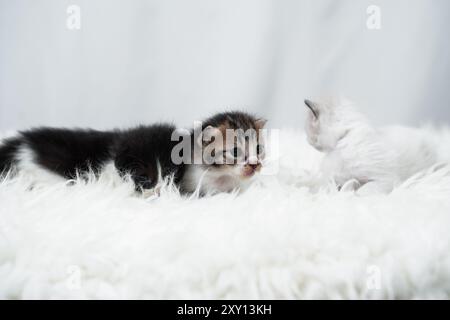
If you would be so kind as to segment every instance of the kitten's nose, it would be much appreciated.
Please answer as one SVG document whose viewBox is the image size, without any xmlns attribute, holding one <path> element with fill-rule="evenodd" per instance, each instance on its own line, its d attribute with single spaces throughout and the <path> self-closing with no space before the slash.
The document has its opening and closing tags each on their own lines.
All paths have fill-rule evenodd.
<svg viewBox="0 0 450 320">
<path fill-rule="evenodd" d="M 260 163 L 256 163 L 254 164 L 249 164 L 253 171 L 257 171 L 261 168 L 261 164 Z"/>
</svg>

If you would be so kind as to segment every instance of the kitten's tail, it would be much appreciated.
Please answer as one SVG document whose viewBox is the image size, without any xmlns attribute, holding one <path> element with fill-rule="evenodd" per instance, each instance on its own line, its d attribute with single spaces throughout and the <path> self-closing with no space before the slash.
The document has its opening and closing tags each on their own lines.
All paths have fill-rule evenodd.
<svg viewBox="0 0 450 320">
<path fill-rule="evenodd" d="M 15 137 L 0 141 L 0 176 L 7 175 L 14 167 L 17 161 L 17 154 L 19 149 L 23 142 L 20 137 Z"/>
</svg>

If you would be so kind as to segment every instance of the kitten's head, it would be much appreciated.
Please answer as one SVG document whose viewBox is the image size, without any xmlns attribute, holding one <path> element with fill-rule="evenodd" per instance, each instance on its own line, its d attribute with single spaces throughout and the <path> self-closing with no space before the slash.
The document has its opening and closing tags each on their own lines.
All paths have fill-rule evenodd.
<svg viewBox="0 0 450 320">
<path fill-rule="evenodd" d="M 304 100 L 308 111 L 305 129 L 309 143 L 318 150 L 326 152 L 334 149 L 338 143 L 342 139 L 353 130 L 365 125 L 367 121 L 353 106 L 350 102 L 340 98 L 332 99 L 331 98 L 318 101 Z"/>
<path fill-rule="evenodd" d="M 196 143 L 202 146 L 202 151 L 203 161 L 202 168 L 205 173 L 205 183 L 212 184 L 211 188 L 221 191 L 229 191 L 233 189 L 242 187 L 261 169 L 264 156 L 264 142 L 260 131 L 264 126 L 266 121 L 243 112 L 233 111 L 235 112 L 228 112 L 220 113 L 206 120 L 202 124 L 202 135 L 196 139 Z"/>
</svg>

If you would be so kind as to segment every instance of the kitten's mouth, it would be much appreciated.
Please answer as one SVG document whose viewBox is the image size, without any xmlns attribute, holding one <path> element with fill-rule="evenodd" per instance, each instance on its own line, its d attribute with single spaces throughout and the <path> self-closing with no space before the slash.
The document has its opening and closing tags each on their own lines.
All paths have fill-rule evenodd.
<svg viewBox="0 0 450 320">
<path fill-rule="evenodd" d="M 255 175 L 256 172 L 260 170 L 261 166 L 262 165 L 259 164 L 255 165 L 249 165 L 245 166 L 245 167 L 242 174 L 244 177 L 249 178 Z"/>
<path fill-rule="evenodd" d="M 246 171 L 248 170 L 244 171 L 243 176 L 246 177 L 252 177 L 255 173 L 255 171 L 254 170 L 250 171 Z"/>
</svg>

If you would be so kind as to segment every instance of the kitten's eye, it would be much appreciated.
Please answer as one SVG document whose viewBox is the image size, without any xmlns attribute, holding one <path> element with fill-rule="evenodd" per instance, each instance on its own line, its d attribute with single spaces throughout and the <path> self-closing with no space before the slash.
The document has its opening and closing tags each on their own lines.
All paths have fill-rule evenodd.
<svg viewBox="0 0 450 320">
<path fill-rule="evenodd" d="M 242 152 L 240 148 L 236 147 L 231 150 L 231 154 L 234 158 L 238 158 L 242 156 Z"/>
<path fill-rule="evenodd" d="M 264 147 L 262 145 L 258 144 L 256 148 L 257 155 L 259 155 L 264 151 Z"/>
</svg>

